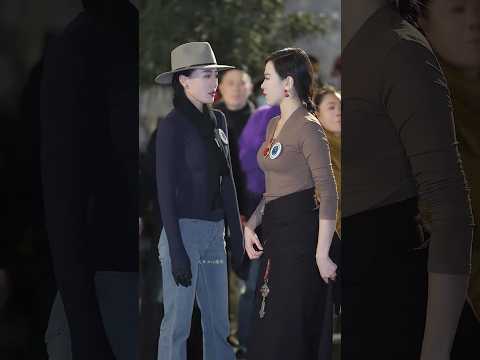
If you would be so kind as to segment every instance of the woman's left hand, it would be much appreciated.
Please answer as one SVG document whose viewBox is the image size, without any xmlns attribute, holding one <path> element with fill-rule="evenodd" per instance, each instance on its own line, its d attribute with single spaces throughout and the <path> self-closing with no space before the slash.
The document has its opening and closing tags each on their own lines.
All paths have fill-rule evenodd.
<svg viewBox="0 0 480 360">
<path fill-rule="evenodd" d="M 317 264 L 321 277 L 328 285 L 329 279 L 333 281 L 336 279 L 336 275 L 337 265 L 331 260 L 329 256 L 319 256 L 317 253 L 316 260 Z"/>
</svg>

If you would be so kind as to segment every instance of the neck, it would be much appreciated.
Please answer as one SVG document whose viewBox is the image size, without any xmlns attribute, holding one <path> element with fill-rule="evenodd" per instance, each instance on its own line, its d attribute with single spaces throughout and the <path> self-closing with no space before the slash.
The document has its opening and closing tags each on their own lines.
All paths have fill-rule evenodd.
<svg viewBox="0 0 480 360">
<path fill-rule="evenodd" d="M 342 0 L 342 20 L 341 24 L 342 42 L 342 51 L 359 30 L 369 17 L 386 4 L 386 0 L 369 0 L 365 1 L 351 0 Z"/>
<path fill-rule="evenodd" d="M 237 111 L 243 109 L 246 105 L 248 103 L 236 104 L 229 104 L 225 102 L 225 105 L 228 110 L 233 111 Z"/>
<path fill-rule="evenodd" d="M 295 97 L 290 97 L 292 98 L 285 98 L 280 102 L 281 120 L 286 121 L 292 114 L 295 111 L 301 106 L 303 106 L 299 99 Z"/>
<path fill-rule="evenodd" d="M 194 97 L 194 96 L 187 92 L 185 92 L 186 97 L 187 97 L 194 106 L 201 112 L 203 112 L 203 106 L 204 104 L 200 101 Z"/>
</svg>

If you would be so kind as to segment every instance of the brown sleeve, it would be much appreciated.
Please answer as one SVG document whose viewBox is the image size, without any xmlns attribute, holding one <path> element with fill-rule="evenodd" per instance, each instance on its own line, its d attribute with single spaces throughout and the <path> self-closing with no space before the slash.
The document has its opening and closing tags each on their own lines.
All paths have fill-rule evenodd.
<svg viewBox="0 0 480 360">
<path fill-rule="evenodd" d="M 385 62 L 384 77 L 385 81 L 382 96 L 387 111 L 398 134 L 416 181 L 420 199 L 431 211 L 431 233 L 428 264 L 429 271 L 438 273 L 465 274 L 470 271 L 470 255 L 473 225 L 473 219 L 470 205 L 469 192 L 464 175 L 455 137 L 453 118 L 448 87 L 436 58 L 428 48 L 412 41 L 400 41 L 390 52 Z"/>
<path fill-rule="evenodd" d="M 320 219 L 336 220 L 337 207 L 337 193 L 330 155 L 329 144 L 325 133 L 323 129 L 318 123 L 311 121 L 306 121 L 302 128 L 301 141 L 301 150 L 306 160 L 311 171 L 317 194 L 320 194 L 320 206 L 319 215 Z"/>
</svg>

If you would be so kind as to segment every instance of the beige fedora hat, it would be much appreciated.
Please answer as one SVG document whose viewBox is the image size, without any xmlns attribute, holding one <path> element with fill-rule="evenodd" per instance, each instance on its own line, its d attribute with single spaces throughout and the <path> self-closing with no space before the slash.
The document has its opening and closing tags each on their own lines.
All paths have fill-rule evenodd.
<svg viewBox="0 0 480 360">
<path fill-rule="evenodd" d="M 218 65 L 212 49 L 208 42 L 191 42 L 180 45 L 171 51 L 171 71 L 162 73 L 155 77 L 155 82 L 159 84 L 166 85 L 171 83 L 173 78 L 174 73 L 185 70 L 196 69 L 206 69 L 225 70 L 235 68 L 232 66 L 222 65 Z"/>
</svg>

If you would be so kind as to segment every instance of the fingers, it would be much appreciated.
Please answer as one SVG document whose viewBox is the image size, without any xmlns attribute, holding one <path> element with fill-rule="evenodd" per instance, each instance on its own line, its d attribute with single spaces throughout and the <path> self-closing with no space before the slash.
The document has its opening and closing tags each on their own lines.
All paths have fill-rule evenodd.
<svg viewBox="0 0 480 360">
<path fill-rule="evenodd" d="M 174 278 L 177 286 L 189 287 L 192 283 L 192 275 L 189 273 L 182 273 L 184 274 L 180 274 L 175 277 Z"/>
<path fill-rule="evenodd" d="M 254 243 L 260 251 L 263 251 L 263 248 L 257 235 L 255 234 L 254 238 L 253 239 Z"/>
<path fill-rule="evenodd" d="M 250 259 L 258 259 L 263 253 L 263 248 L 257 236 L 254 232 L 247 232 L 245 236 L 245 249 Z M 258 252 L 255 248 L 255 245 L 259 249 Z"/>
</svg>

